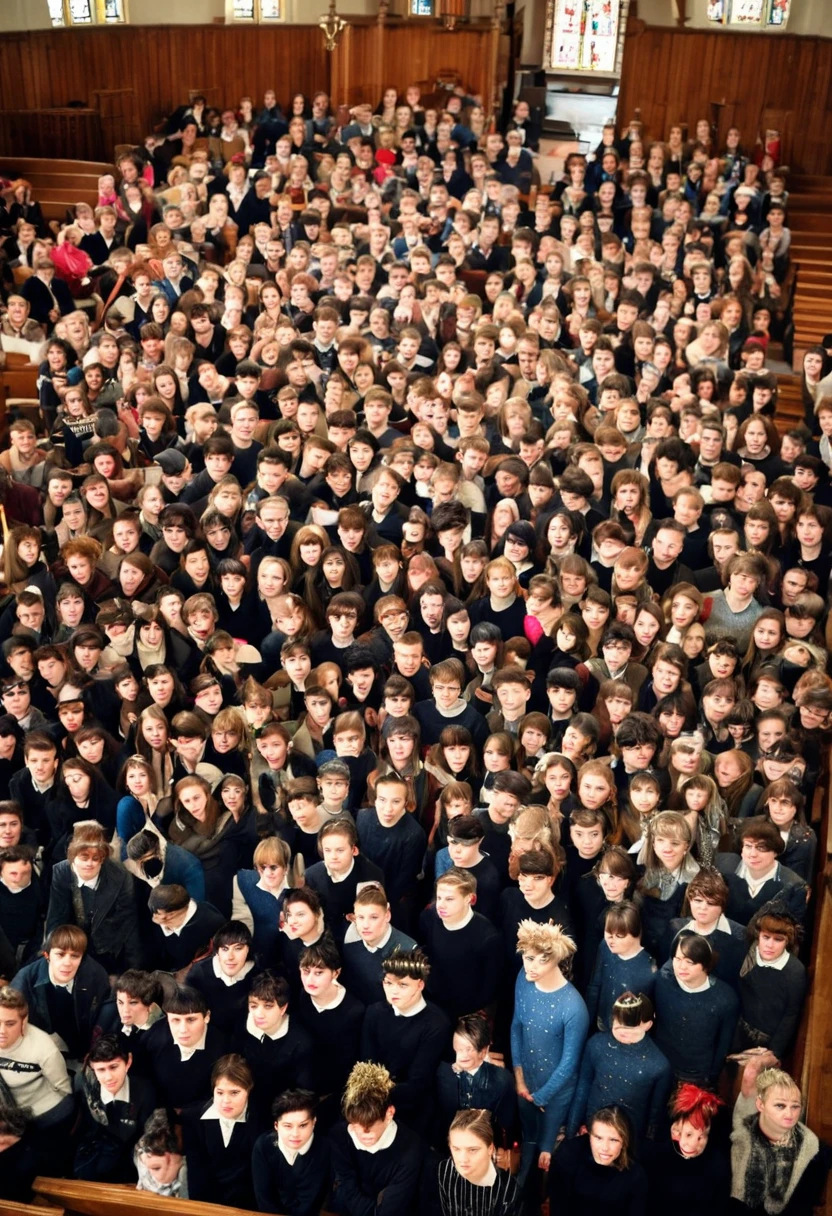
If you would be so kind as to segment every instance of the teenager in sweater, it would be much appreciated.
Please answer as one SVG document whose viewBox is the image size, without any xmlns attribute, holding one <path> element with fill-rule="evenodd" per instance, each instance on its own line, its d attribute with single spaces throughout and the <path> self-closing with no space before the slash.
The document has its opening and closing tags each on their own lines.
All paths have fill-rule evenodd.
<svg viewBox="0 0 832 1216">
<path fill-rule="evenodd" d="M 192 988 L 180 987 L 165 999 L 164 1006 L 167 1020 L 158 1022 L 149 1032 L 146 1048 L 151 1076 L 162 1103 L 178 1110 L 207 1100 L 211 1092 L 211 1075 L 214 1064 L 226 1051 L 226 1037 L 210 1023 L 211 1014 L 203 994 Z"/>
<path fill-rule="evenodd" d="M 798 926 L 795 919 L 774 900 L 752 923 L 753 940 L 739 979 L 741 1013 L 735 1047 L 741 1052 L 769 1052 L 779 1064 L 791 1049 L 796 1038 L 808 984 L 806 969 L 797 956 L 798 940 Z"/>
<path fill-rule="evenodd" d="M 124 1041 L 113 1035 L 99 1037 L 90 1051 L 84 1069 L 74 1077 L 74 1088 L 78 1101 L 80 1125 L 73 1169 L 75 1177 L 88 1181 L 121 1183 L 135 1182 L 136 1172 L 133 1162 L 133 1151 L 146 1123 L 156 1106 L 156 1097 L 152 1084 L 144 1078 L 131 1074 L 132 1056 Z"/>
<path fill-rule="evenodd" d="M 701 870 L 688 885 L 682 908 L 683 915 L 670 921 L 663 956 L 660 961 L 664 962 L 678 933 L 684 929 L 706 937 L 711 941 L 717 958 L 714 975 L 737 989 L 740 972 L 748 947 L 745 928 L 725 915 L 730 895 L 724 878 L 714 870 Z"/>
<path fill-rule="evenodd" d="M 393 1102 L 394 1082 L 386 1068 L 374 1063 L 358 1063 L 352 1070 L 343 1096 L 342 1109 L 344 1121 L 335 1127 L 331 1135 L 333 1178 L 332 1200 L 334 1211 L 344 1216 L 413 1216 L 417 1211 L 426 1147 L 418 1135 L 396 1119 L 397 1110 Z"/>
<path fill-rule="evenodd" d="M 184 887 L 174 884 L 154 888 L 147 900 L 154 928 L 152 937 L 153 959 L 158 969 L 184 976 L 195 961 L 210 953 L 213 936 L 225 922 L 225 917 L 210 904 L 193 901 Z"/>
<path fill-rule="evenodd" d="M 286 841 L 277 836 L 268 836 L 259 842 L 254 851 L 253 869 L 239 869 L 234 878 L 232 893 L 232 919 L 246 925 L 252 934 L 254 956 L 261 966 L 274 966 L 277 960 L 281 912 L 288 887 L 288 874 L 291 862 L 291 851 Z"/>
<path fill-rule="evenodd" d="M 729 888 L 728 914 L 739 923 L 747 925 L 766 903 L 777 897 L 794 917 L 802 924 L 805 917 L 809 889 L 804 881 L 780 863 L 779 858 L 786 848 L 781 833 L 773 823 L 761 816 L 755 816 L 744 821 L 739 830 L 741 855 L 718 853 L 717 864 Z"/>
<path fill-rule="evenodd" d="M 5 985 L 0 990 L 0 1076 L 18 1108 L 26 1108 L 31 1111 L 36 1128 L 49 1129 L 50 1134 L 68 1134 L 75 1117 L 75 1107 L 72 1097 L 72 1088 L 63 1057 L 49 1034 L 29 1023 L 29 1006 L 21 991 Z"/>
<path fill-rule="evenodd" d="M 520 922 L 517 946 L 523 961 L 523 969 L 516 981 L 514 1015 L 511 1026 L 511 1052 L 518 1095 L 522 1140 L 521 1164 L 518 1179 L 523 1186 L 535 1164 L 544 1171 L 549 1168 L 558 1132 L 566 1121 L 577 1083 L 577 1073 L 587 1033 L 589 1019 L 584 1001 L 562 973 L 561 965 L 576 952 L 574 941 L 564 934 L 560 926 L 529 921 Z"/>
<path fill-rule="evenodd" d="M 101 1005 L 94 1033 L 94 1041 L 101 1035 L 115 1036 L 129 1051 L 132 1056 L 131 1072 L 135 1075 L 146 1076 L 148 1068 L 145 1049 L 147 1031 L 165 1016 L 161 1008 L 162 988 L 155 976 L 149 973 L 129 969 L 116 979 L 113 996 Z"/>
<path fill-rule="evenodd" d="M 252 1170 L 257 1211 L 285 1216 L 317 1216 L 329 1191 L 331 1179 L 330 1150 L 329 1141 L 316 1129 L 317 1098 L 311 1090 L 292 1089 L 285 1091 L 273 1100 L 271 1112 L 274 1130 L 262 1134 L 255 1143 L 252 1158 Z"/>
<path fill-rule="evenodd" d="M 442 730 L 448 725 L 462 726 L 469 730 L 476 746 L 481 749 L 484 745 L 489 733 L 484 717 L 461 695 L 466 685 L 465 668 L 459 659 L 446 659 L 431 666 L 429 674 L 432 696 L 430 700 L 417 702 L 413 708 L 413 716 L 420 722 L 422 747 L 429 747 L 439 742 Z"/>
<path fill-rule="evenodd" d="M 345 981 L 348 989 L 366 1006 L 385 1000 L 383 963 L 395 950 L 408 951 L 416 947 L 416 942 L 391 924 L 392 913 L 383 887 L 379 883 L 371 882 L 357 891 L 353 905 L 354 919 L 344 941 L 343 952 Z"/>
<path fill-rule="evenodd" d="M 589 1124 L 593 1112 L 606 1105 L 618 1103 L 626 1109 L 638 1141 L 654 1135 L 661 1122 L 665 1105 L 672 1086 L 673 1074 L 668 1061 L 649 1036 L 653 1024 L 654 1012 L 651 1000 L 642 993 L 624 992 L 614 1002 L 611 1013 L 611 1031 L 590 1037 L 584 1052 L 577 1088 L 570 1112 L 567 1133 L 573 1135 Z"/>
<path fill-rule="evenodd" d="M 714 968 L 714 951 L 708 939 L 683 930 L 674 942 L 671 957 L 656 976 L 655 1001 L 657 1019 L 656 1042 L 670 1062 L 677 1078 L 710 1085 L 715 1083 L 721 1072 L 735 1032 L 739 1010 L 739 1002 L 734 990 L 711 974 Z"/>
<path fill-rule="evenodd" d="M 308 867 L 305 874 L 305 883 L 319 894 L 326 923 L 337 945 L 342 945 L 350 925 L 349 916 L 353 911 L 356 893 L 360 887 L 369 882 L 383 883 L 383 870 L 359 851 L 357 830 L 351 818 L 345 816 L 324 823 L 318 834 L 318 852 L 322 860 Z"/>
<path fill-rule="evenodd" d="M 669 1211 L 676 1216 L 699 1216 L 703 1211 L 719 1215 L 725 1212 L 730 1188 L 730 1166 L 726 1147 L 717 1134 L 711 1135 L 715 1117 L 723 1103 L 715 1094 L 689 1083 L 682 1083 L 675 1092 L 669 1106 L 671 1125 L 669 1131 L 646 1145 L 643 1159 L 650 1187 L 648 1206 L 649 1216 L 658 1216 Z"/>
<path fill-rule="evenodd" d="M 256 1122 L 250 1098 L 254 1083 L 253 1075 L 246 1061 L 239 1055 L 230 1054 L 222 1056 L 214 1065 L 211 1075 L 212 1098 L 208 1103 L 189 1110 L 184 1120 L 184 1144 L 189 1178 L 189 1198 L 214 1203 L 218 1197 L 232 1206 L 248 1208 L 253 1206 L 254 1196 L 251 1168 L 251 1155 L 261 1129 Z"/>
<path fill-rule="evenodd" d="M 430 1128 L 434 1104 L 436 1070 L 451 1041 L 451 1024 L 439 1008 L 425 1000 L 424 993 L 430 974 L 430 964 L 424 950 L 415 949 L 408 951 L 395 951 L 383 964 L 385 1001 L 370 1006 L 366 1012 L 362 1035 L 361 1057 L 383 1063 L 395 1083 L 393 1098 L 402 1121 L 419 1130 Z"/>
<path fill-rule="evenodd" d="M 428 996 L 455 1022 L 462 1014 L 492 1010 L 496 1004 L 502 963 L 499 934 L 490 921 L 473 910 L 477 894 L 477 880 L 471 871 L 454 866 L 436 881 L 434 906 L 424 909 L 420 919 L 419 935 L 431 960 L 430 976 L 427 987 Z"/>
<path fill-rule="evenodd" d="M 257 974 L 255 961 L 252 957 L 252 937 L 248 927 L 240 922 L 228 921 L 213 937 L 213 952 L 211 956 L 196 963 L 186 977 L 186 984 L 203 993 L 210 1009 L 215 1026 L 227 1036 L 233 1032 L 248 1006 L 248 996 L 253 980 Z"/>
<path fill-rule="evenodd" d="M 588 1128 L 588 1135 L 575 1138 L 563 1144 L 553 1158 L 548 1180 L 551 1208 L 564 1216 L 585 1216 L 589 1211 L 598 1216 L 611 1216 L 615 1213 L 626 1213 L 630 1216 L 644 1216 L 647 1198 L 647 1178 L 643 1168 L 633 1157 L 633 1136 L 628 1117 L 618 1106 L 611 1106 L 596 1111 Z"/>
<path fill-rule="evenodd" d="M 339 982 L 341 963 L 338 951 L 329 935 L 325 934 L 319 942 L 303 951 L 300 957 L 299 969 L 303 991 L 297 1006 L 298 1018 L 310 1036 L 313 1046 L 314 1089 L 324 1102 L 319 1112 L 323 1127 L 332 1122 L 331 1107 L 337 1109 L 348 1075 L 360 1056 L 361 1036 L 365 1006 Z"/>
<path fill-rule="evenodd" d="M 611 906 L 605 915 L 604 938 L 597 955 L 592 977 L 586 993 L 586 1002 L 591 1024 L 595 1024 L 601 1032 L 609 1029 L 614 1005 L 619 996 L 626 991 L 638 992 L 651 998 L 655 983 L 656 964 L 641 945 L 641 918 L 637 906 L 628 900 Z"/>
<path fill-rule="evenodd" d="M 654 958 L 661 952 L 669 921 L 680 915 L 687 885 L 698 872 L 699 866 L 690 853 L 693 840 L 691 829 L 685 817 L 680 812 L 662 811 L 650 820 L 644 844 L 638 856 L 638 864 L 645 868 L 637 890 L 641 900 L 644 945 Z"/>
<path fill-rule="evenodd" d="M 407 812 L 407 785 L 404 779 L 392 772 L 380 777 L 375 784 L 375 805 L 361 810 L 356 818 L 360 850 L 383 871 L 385 889 L 391 906 L 393 923 L 405 932 L 415 921 L 419 879 L 422 869 L 427 840 L 424 832 L 414 817 Z"/>
<path fill-rule="evenodd" d="M 0 850 L 0 923 L 10 946 L 15 968 L 24 965 L 32 960 L 42 941 L 46 902 L 40 877 L 34 869 L 35 850 L 25 845 L 20 844 Z"/>
<path fill-rule="evenodd" d="M 731 1210 L 751 1216 L 774 1212 L 797 1216 L 810 1216 L 814 1207 L 821 1203 L 830 1164 L 830 1150 L 801 1120 L 803 1104 L 799 1087 L 786 1072 L 767 1066 L 766 1057 L 759 1056 L 750 1060 L 744 1068 L 740 1093 L 734 1108 L 731 1141 Z"/>
<path fill-rule="evenodd" d="M 523 965 L 517 950 L 517 937 L 520 923 L 525 920 L 532 920 L 538 923 L 559 923 L 567 934 L 572 934 L 571 915 L 563 899 L 555 895 L 553 889 L 562 864 L 551 848 L 539 847 L 520 854 L 517 862 L 518 870 L 517 887 L 509 886 L 503 892 L 501 898 L 501 924 L 506 962 L 510 974 L 516 975 Z"/>
<path fill-rule="evenodd" d="M 259 1120 L 267 1122 L 271 1102 L 275 1094 L 298 1082 L 303 1088 L 311 1088 L 313 1047 L 310 1037 L 292 1014 L 290 1018 L 290 989 L 286 979 L 264 971 L 253 980 L 248 999 L 248 1014 L 232 1037 L 231 1048 L 247 1060 L 256 1082 L 252 1100 Z"/>
</svg>

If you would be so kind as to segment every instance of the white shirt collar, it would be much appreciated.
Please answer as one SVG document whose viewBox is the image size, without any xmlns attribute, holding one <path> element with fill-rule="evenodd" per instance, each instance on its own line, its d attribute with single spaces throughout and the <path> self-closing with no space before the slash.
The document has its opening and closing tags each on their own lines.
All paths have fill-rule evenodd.
<svg viewBox="0 0 832 1216">
<path fill-rule="evenodd" d="M 265 885 L 263 879 L 261 878 L 256 885 L 257 889 L 273 895 L 276 899 L 280 898 L 288 887 L 288 883 L 285 878 L 278 889 L 276 890 Z"/>
<path fill-rule="evenodd" d="M 38 793 L 43 794 L 49 791 L 54 786 L 54 778 L 45 784 L 38 783 L 33 776 L 31 778 L 33 787 Z"/>
<path fill-rule="evenodd" d="M 96 890 L 99 884 L 100 878 L 100 870 L 93 880 L 83 880 L 78 874 L 73 863 L 72 868 L 73 874 L 79 888 L 85 887 L 91 890 Z"/>
<path fill-rule="evenodd" d="M 388 924 L 386 933 L 376 946 L 372 946 L 361 939 L 365 949 L 370 953 L 374 953 L 384 948 L 388 943 L 392 935 L 392 925 Z"/>
<path fill-rule="evenodd" d="M 488 1172 L 481 1182 L 471 1184 L 485 1188 L 493 1187 L 497 1178 L 496 1166 L 492 1160 L 489 1164 Z"/>
<path fill-rule="evenodd" d="M 305 1156 L 311 1149 L 314 1139 L 314 1133 L 302 1148 L 295 1150 L 285 1146 L 278 1132 L 277 1137 L 277 1145 L 288 1164 L 292 1166 L 299 1156 Z"/>
<path fill-rule="evenodd" d="M 348 1125 L 348 1133 L 356 1148 L 360 1151 L 375 1154 L 388 1148 L 394 1143 L 397 1133 L 397 1125 L 394 1118 L 374 1146 L 368 1147 L 362 1144 L 358 1139 L 350 1127 Z"/>
<path fill-rule="evenodd" d="M 213 1104 L 201 1117 L 202 1120 L 215 1120 L 219 1122 L 221 1134 L 223 1139 L 224 1146 L 227 1148 L 232 1137 L 235 1124 L 245 1124 L 247 1115 L 247 1105 L 239 1117 L 233 1120 L 221 1116 Z"/>
<path fill-rule="evenodd" d="M 779 868 L 779 864 L 776 859 L 771 868 L 764 874 L 756 878 L 753 877 L 744 862 L 740 862 L 736 872 L 737 876 L 740 877 L 746 881 L 750 895 L 753 899 L 758 894 L 767 881 L 776 877 Z"/>
<path fill-rule="evenodd" d="M 23 887 L 17 888 L 13 888 L 4 880 L 0 877 L 0 882 L 13 896 L 28 890 L 31 885 L 31 880 Z"/>
<path fill-rule="evenodd" d="M 247 1017 L 246 1028 L 247 1032 L 257 1039 L 262 1042 L 267 1038 L 273 1041 L 279 1040 L 287 1035 L 289 1030 L 289 1015 L 284 1016 L 280 1026 L 276 1031 L 270 1033 L 262 1032 L 254 1023 L 253 1016 L 250 1012 Z"/>
<path fill-rule="evenodd" d="M 75 979 L 74 978 L 65 984 L 62 984 L 52 979 L 50 974 L 50 981 L 54 987 L 65 989 L 70 995 L 73 991 Z"/>
<path fill-rule="evenodd" d="M 123 1085 L 117 1093 L 113 1094 L 102 1087 L 100 1092 L 101 1102 L 105 1106 L 117 1101 L 129 1103 L 130 1099 L 130 1084 L 128 1075 Z"/>
<path fill-rule="evenodd" d="M 721 931 L 731 936 L 731 928 L 729 920 L 724 913 L 721 913 L 719 919 L 711 929 L 707 932 L 698 927 L 692 918 L 685 927 L 685 930 L 689 930 L 697 933 L 702 936 L 707 936 L 716 931 Z"/>
<path fill-rule="evenodd" d="M 687 993 L 696 995 L 697 994 L 708 992 L 711 984 L 707 982 L 698 988 L 694 988 L 684 983 L 677 978 L 677 982 L 682 989 Z"/>
<path fill-rule="evenodd" d="M 474 915 L 473 907 L 469 907 L 468 911 L 464 919 L 458 925 L 451 925 L 443 921 L 442 924 L 445 929 L 451 931 L 459 931 L 467 927 L 473 919 Z"/>
<path fill-rule="evenodd" d="M 355 861 L 353 857 L 349 870 L 344 874 L 340 876 L 333 875 L 327 868 L 327 872 L 330 879 L 335 885 L 344 882 L 352 874 L 355 867 Z"/>
<path fill-rule="evenodd" d="M 254 960 L 248 960 L 237 974 L 229 977 L 222 970 L 219 964 L 218 956 L 214 955 L 212 962 L 212 969 L 214 974 L 225 986 L 230 987 L 244 979 L 254 967 Z"/>
<path fill-rule="evenodd" d="M 763 960 L 759 952 L 759 948 L 755 946 L 755 962 L 757 966 L 781 971 L 787 966 L 790 956 L 789 951 L 786 949 L 778 959 L 771 961 Z"/>
<path fill-rule="evenodd" d="M 423 995 L 412 1009 L 403 1011 L 394 1006 L 393 1008 L 395 1016 L 408 1018 L 415 1017 L 427 1007 Z"/>
<path fill-rule="evenodd" d="M 203 1032 L 201 1039 L 192 1047 L 187 1048 L 177 1044 L 180 1052 L 181 1061 L 185 1062 L 191 1059 L 196 1052 L 205 1049 L 207 1034 L 207 1025 Z"/>
<path fill-rule="evenodd" d="M 166 926 L 160 926 L 165 937 L 173 936 L 179 936 L 184 928 L 193 918 L 197 911 L 197 905 L 195 901 L 191 900 L 188 906 L 185 917 L 181 924 L 174 928 Z"/>
<path fill-rule="evenodd" d="M 336 983 L 337 993 L 336 999 L 327 1005 L 320 1004 L 310 997 L 311 1002 L 316 1011 L 320 1013 L 338 1008 L 343 1002 L 346 996 L 346 989 L 341 985 Z"/>
</svg>

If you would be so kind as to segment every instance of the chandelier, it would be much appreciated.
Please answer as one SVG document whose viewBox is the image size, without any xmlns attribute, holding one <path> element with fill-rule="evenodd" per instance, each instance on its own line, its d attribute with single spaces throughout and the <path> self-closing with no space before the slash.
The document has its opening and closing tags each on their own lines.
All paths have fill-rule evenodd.
<svg viewBox="0 0 832 1216">
<path fill-rule="evenodd" d="M 325 49 L 329 52 L 334 51 L 337 47 L 341 34 L 348 24 L 346 20 L 339 16 L 336 11 L 335 0 L 330 0 L 328 13 L 320 17 L 318 23 L 324 35 L 325 41 Z"/>
</svg>

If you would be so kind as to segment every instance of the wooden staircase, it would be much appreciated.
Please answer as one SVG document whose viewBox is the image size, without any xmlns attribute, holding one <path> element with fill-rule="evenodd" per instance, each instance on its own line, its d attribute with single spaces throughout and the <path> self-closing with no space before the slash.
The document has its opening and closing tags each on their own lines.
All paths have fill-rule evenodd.
<svg viewBox="0 0 832 1216">
<path fill-rule="evenodd" d="M 803 175 L 795 175 L 789 179 L 788 225 L 792 233 L 791 258 L 799 266 L 793 304 L 793 313 L 795 330 L 794 351 L 794 366 L 796 371 L 801 370 L 803 354 L 808 347 L 819 344 L 822 337 L 832 332 L 832 177 Z"/>
</svg>

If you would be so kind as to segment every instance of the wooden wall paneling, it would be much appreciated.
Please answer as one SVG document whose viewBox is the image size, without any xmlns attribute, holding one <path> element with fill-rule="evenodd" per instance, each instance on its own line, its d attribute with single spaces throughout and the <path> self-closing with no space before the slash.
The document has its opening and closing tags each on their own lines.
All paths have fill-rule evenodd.
<svg viewBox="0 0 832 1216">
<path fill-rule="evenodd" d="M 699 117 L 711 117 L 711 102 L 725 100 L 720 116 L 718 140 L 721 145 L 730 124 L 740 126 L 745 146 L 752 146 L 767 122 L 781 128 L 785 161 L 797 171 L 819 174 L 832 172 L 832 155 L 827 136 L 832 113 L 832 41 L 787 35 L 766 37 L 750 34 L 637 27 L 625 40 L 619 113 L 622 123 L 640 108 L 648 139 L 664 138 L 673 122 L 695 123 Z"/>
<path fill-rule="evenodd" d="M 96 93 L 132 89 L 136 99 L 130 136 L 137 139 L 148 133 L 162 117 L 187 100 L 188 89 L 203 88 L 220 104 L 236 104 L 242 95 L 251 94 L 258 105 L 266 88 L 275 87 L 282 103 L 288 104 L 293 93 L 330 87 L 336 100 L 377 102 L 387 85 L 403 90 L 412 80 L 434 80 L 438 69 L 452 68 L 458 71 L 466 87 L 483 94 L 487 106 L 493 77 L 494 37 L 487 24 L 449 33 L 435 23 L 379 26 L 374 21 L 351 21 L 337 50 L 327 54 L 318 26 L 128 26 L 65 31 L 33 31 L 0 37 L 0 110 L 61 108 L 71 100 L 94 106 Z M 108 123 L 106 133 L 109 143 L 112 127 Z"/>
</svg>

